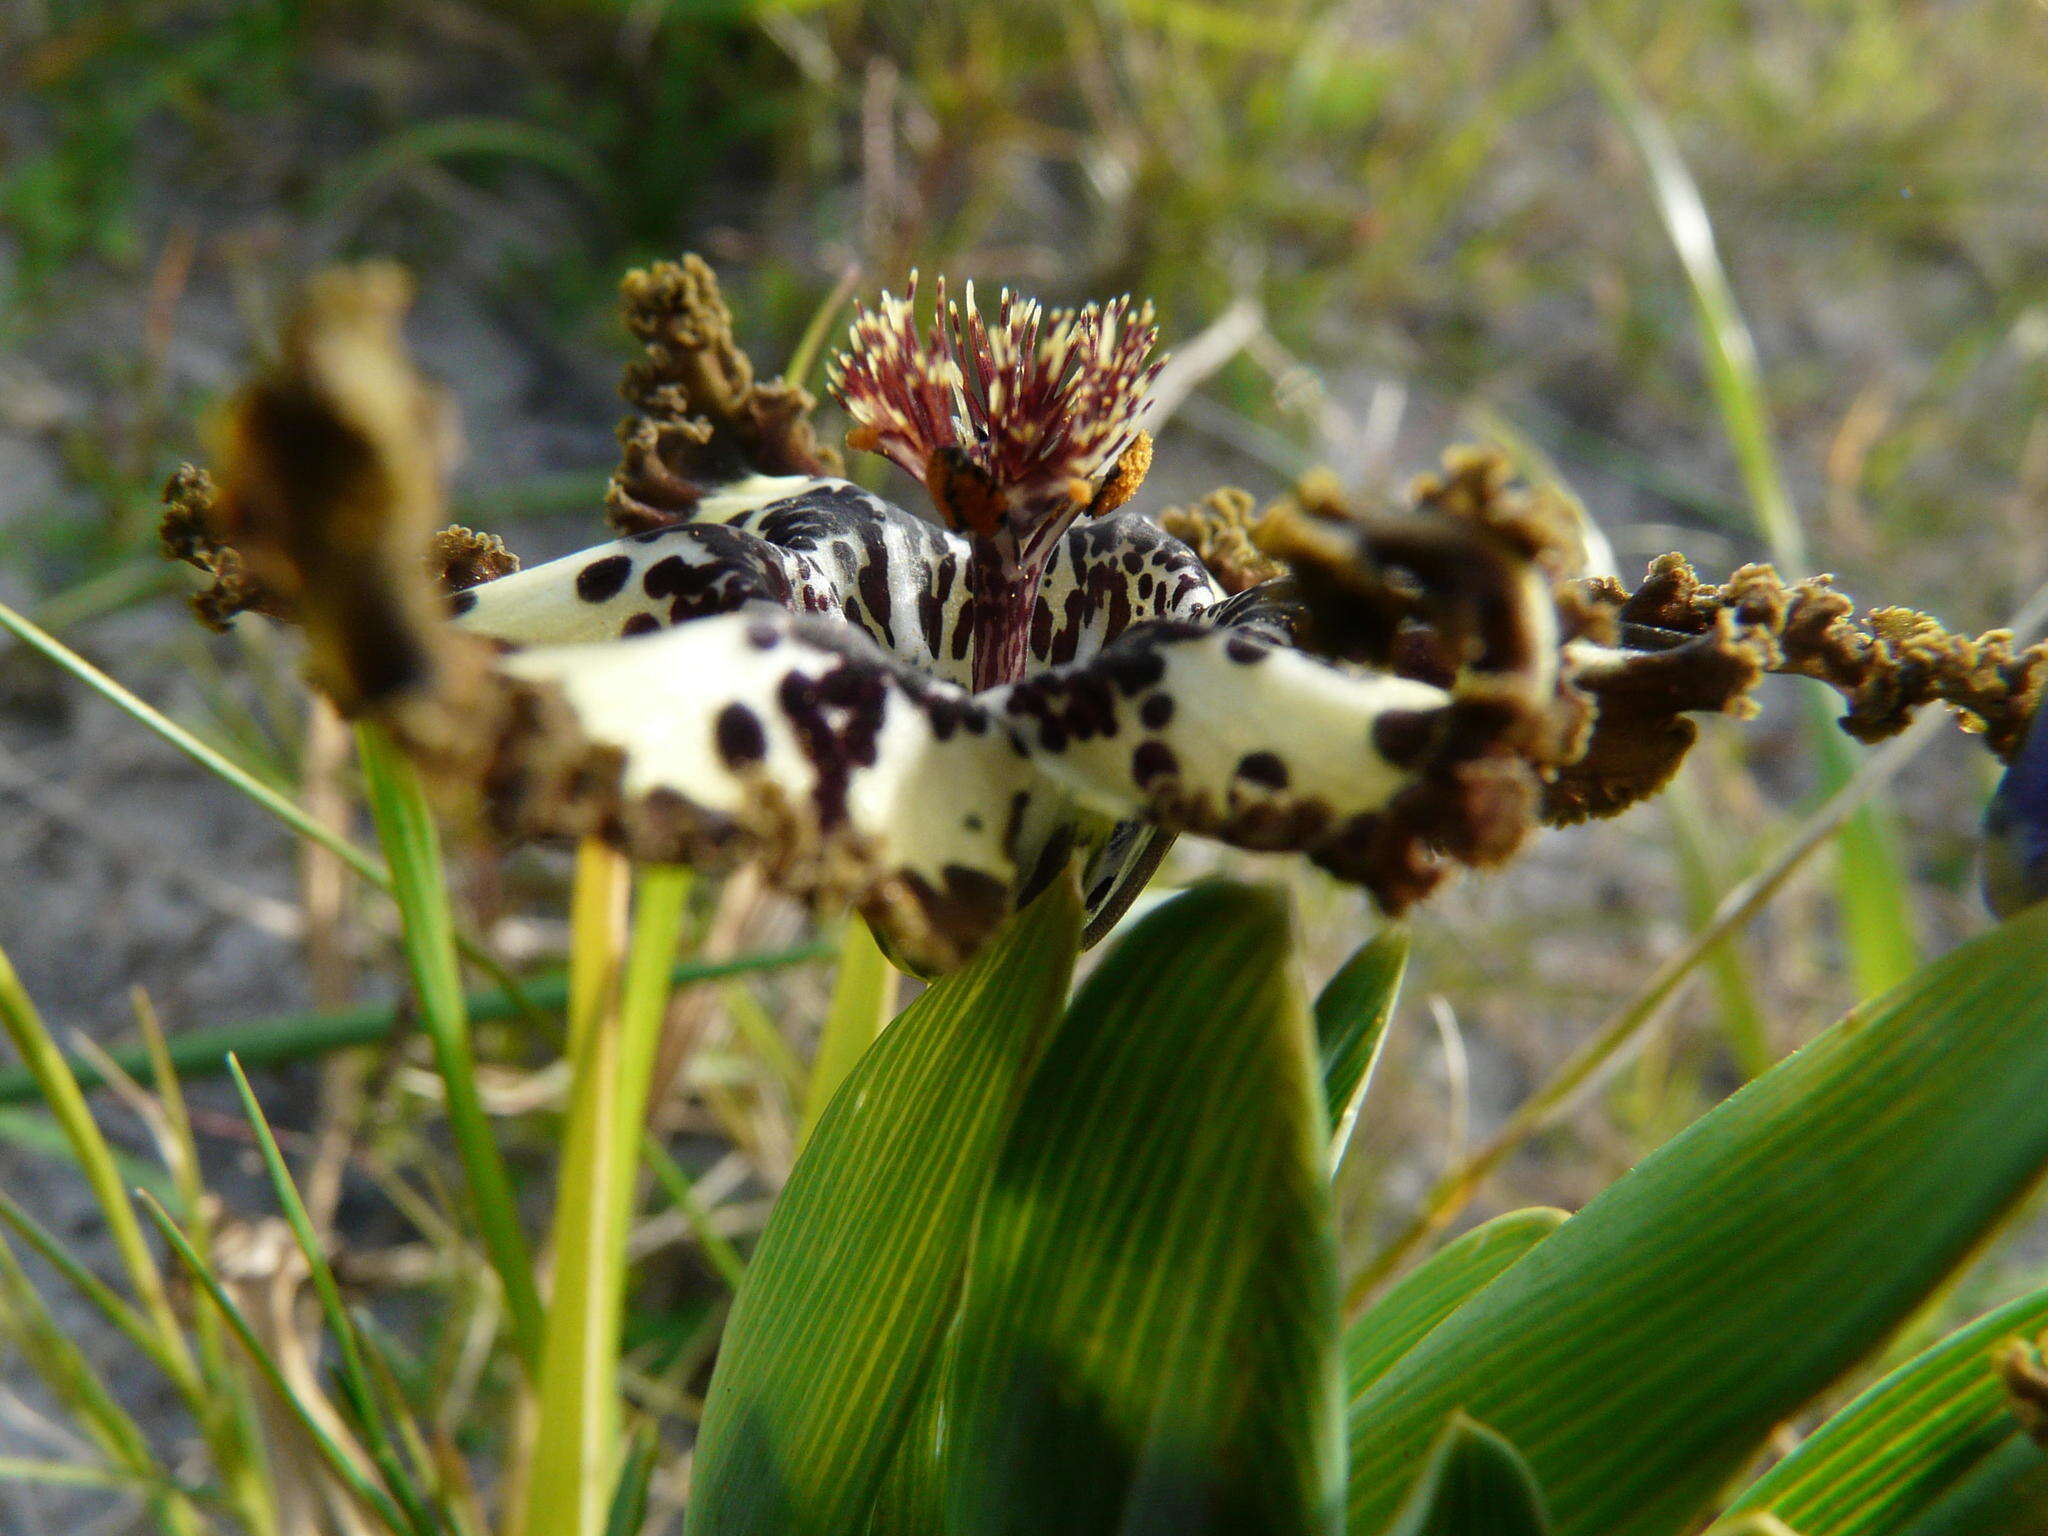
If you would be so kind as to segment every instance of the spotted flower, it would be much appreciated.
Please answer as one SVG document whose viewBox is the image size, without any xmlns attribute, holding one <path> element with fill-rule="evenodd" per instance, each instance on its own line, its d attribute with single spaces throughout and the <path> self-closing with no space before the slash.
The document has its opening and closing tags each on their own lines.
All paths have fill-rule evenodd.
<svg viewBox="0 0 2048 1536">
<path fill-rule="evenodd" d="M 627 373 L 623 463 L 607 497 L 614 541 L 525 571 L 488 535 L 442 530 L 445 411 L 407 364 L 399 337 L 406 285 L 388 268 L 335 273 L 317 283 L 271 368 L 241 394 L 225 422 L 220 485 L 190 469 L 173 479 L 165 543 L 215 578 L 197 605 L 211 623 L 254 608 L 304 627 L 313 679 L 347 710 L 377 717 L 428 771 L 449 804 L 507 837 L 605 836 L 638 857 L 715 865 L 753 859 L 790 892 L 855 902 L 903 962 L 926 971 L 957 963 L 1042 886 L 1077 865 L 1094 938 L 1116 920 L 1178 833 L 1304 854 L 1396 912 L 1428 893 L 1451 865 L 1500 862 L 1539 824 L 1613 813 L 1661 786 L 1693 738 L 1689 711 L 1734 709 L 1765 670 L 1803 671 L 1843 690 L 1858 734 L 1881 735 L 1930 698 L 1958 705 L 2010 752 L 2038 691 L 2042 657 L 1887 609 L 1863 623 L 1824 580 L 1787 587 L 1764 567 L 1709 587 L 1673 556 L 1636 592 L 1579 578 L 1572 516 L 1482 455 L 1456 455 L 1398 511 L 1361 515 L 1313 482 L 1258 514 L 1240 493 L 1153 521 L 1126 507 L 1151 461 L 1144 417 L 1155 336 L 1150 312 L 1122 302 L 1055 311 L 1005 293 L 985 320 L 971 288 L 920 323 L 915 288 L 860 312 L 829 378 L 853 425 L 847 445 L 891 459 L 924 487 L 926 516 L 854 484 L 815 436 L 802 390 L 754 378 L 708 270 L 692 259 L 629 276 L 625 310 L 646 353 Z"/>
</svg>

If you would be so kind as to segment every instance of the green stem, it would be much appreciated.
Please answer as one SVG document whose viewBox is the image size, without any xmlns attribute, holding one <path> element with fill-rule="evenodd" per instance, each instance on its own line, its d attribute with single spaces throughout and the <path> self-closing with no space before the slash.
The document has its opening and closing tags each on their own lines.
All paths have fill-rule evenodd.
<svg viewBox="0 0 2048 1536">
<path fill-rule="evenodd" d="M 668 994 L 668 979 L 691 878 L 687 868 L 653 865 L 638 875 L 632 931 L 616 1008 L 601 1007 L 579 1030 L 555 1214 L 552 1292 L 538 1382 L 539 1405 L 532 1476 L 519 1530 L 527 1536 L 602 1536 L 621 1449 L 618 1354 L 626 1272 L 626 1243 L 652 1076 Z M 611 971 L 613 959 L 599 933 L 573 947 L 581 962 Z M 572 981 L 572 993 L 596 997 L 605 989 Z"/>
</svg>

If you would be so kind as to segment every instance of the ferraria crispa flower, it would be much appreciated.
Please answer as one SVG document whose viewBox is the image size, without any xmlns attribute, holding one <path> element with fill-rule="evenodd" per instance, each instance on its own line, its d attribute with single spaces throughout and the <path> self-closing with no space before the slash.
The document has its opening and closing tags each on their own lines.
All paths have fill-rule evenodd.
<svg viewBox="0 0 2048 1536">
<path fill-rule="evenodd" d="M 1667 556 L 1637 591 L 1578 576 L 1576 523 L 1553 499 L 1515 488 L 1495 458 L 1455 454 L 1394 513 L 1361 516 L 1316 483 L 1254 515 L 1250 498 L 1226 492 L 1157 524 L 1123 507 L 1145 475 L 1151 315 L 1122 302 L 1054 313 L 1005 294 L 991 320 L 945 299 L 921 331 L 911 293 L 862 312 L 830 374 L 857 448 L 882 453 L 922 481 L 935 517 L 916 516 L 848 482 L 814 436 L 801 389 L 755 381 L 708 271 L 693 259 L 629 276 L 626 315 L 646 354 L 627 374 L 623 462 L 608 499 L 615 541 L 523 572 L 491 537 L 443 530 L 444 413 L 406 362 L 399 335 L 406 285 L 388 268 L 336 273 L 316 282 L 274 365 L 239 396 L 223 431 L 221 483 L 188 469 L 172 480 L 165 543 L 215 578 L 196 602 L 211 623 L 254 608 L 305 628 L 312 679 L 346 710 L 376 716 L 419 761 L 450 805 L 508 837 L 605 836 L 639 857 L 716 865 L 755 859 L 787 891 L 854 901 L 904 962 L 927 971 L 957 962 L 1035 891 L 1076 861 L 1097 937 L 1143 884 L 1176 833 L 1304 854 L 1397 912 L 1429 892 L 1451 866 L 1505 860 L 1538 824 L 1614 813 L 1661 786 L 1694 738 L 1688 712 L 1736 709 L 1766 670 L 1813 675 L 1847 695 L 1851 733 L 1874 740 L 1930 699 L 1954 704 L 2003 756 L 2015 751 L 2039 687 L 2042 657 L 1997 633 L 1969 641 L 1906 609 L 1857 618 L 1824 578 L 1789 586 L 1760 566 L 1713 587 Z"/>
</svg>

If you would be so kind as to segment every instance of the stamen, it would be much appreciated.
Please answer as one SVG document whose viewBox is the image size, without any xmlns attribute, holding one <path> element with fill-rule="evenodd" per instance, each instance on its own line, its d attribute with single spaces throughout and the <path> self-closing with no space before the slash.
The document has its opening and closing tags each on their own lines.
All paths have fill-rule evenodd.
<svg viewBox="0 0 2048 1536">
<path fill-rule="evenodd" d="M 1046 559 L 1076 517 L 1109 512 L 1130 499 L 1150 463 L 1150 440 L 1139 424 L 1159 362 L 1148 362 L 1157 334 L 1150 304 L 1134 308 L 1129 298 L 1057 311 L 1002 290 L 991 323 L 982 317 L 971 282 L 961 303 L 950 300 L 940 279 L 930 331 L 920 338 L 915 315 L 916 273 L 903 297 L 884 293 L 872 311 L 862 306 L 849 332 L 850 346 L 829 368 L 830 388 L 856 421 L 848 444 L 880 453 L 922 481 L 946 525 L 973 535 L 976 547 L 970 568 L 976 688 L 1012 681 L 1022 673 L 1030 615 Z"/>
</svg>

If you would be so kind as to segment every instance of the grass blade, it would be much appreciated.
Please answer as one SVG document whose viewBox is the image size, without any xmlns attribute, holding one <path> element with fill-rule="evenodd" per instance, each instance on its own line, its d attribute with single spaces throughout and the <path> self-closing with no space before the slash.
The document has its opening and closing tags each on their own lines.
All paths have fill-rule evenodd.
<svg viewBox="0 0 2048 1536">
<path fill-rule="evenodd" d="M 153 1324 L 116 1292 L 76 1260 L 64 1246 L 5 1192 L 0 1190 L 0 1220 L 68 1282 L 169 1379 L 177 1381 L 180 1366 L 161 1339 Z"/>
<path fill-rule="evenodd" d="M 652 1477 L 658 1465 L 661 1449 L 660 1437 L 652 1422 L 642 1421 L 633 1431 L 608 1511 L 602 1536 L 637 1536 L 645 1523 Z"/>
<path fill-rule="evenodd" d="M 645 1141 L 643 1152 L 658 1184 L 683 1214 L 707 1262 L 732 1291 L 737 1292 L 744 1277 L 745 1263 L 729 1239 L 717 1231 L 689 1176 L 662 1145 L 651 1134 Z"/>
<path fill-rule="evenodd" d="M 165 715 L 12 608 L 0 602 L 0 627 L 53 663 L 242 794 L 299 835 L 330 851 L 363 879 L 388 895 L 393 892 L 392 875 L 368 853 L 336 834 L 290 800 Z M 525 999 L 519 983 L 487 949 L 466 935 L 456 936 L 463 955 L 517 1002 L 520 1012 L 539 1022 L 540 1014 Z"/>
<path fill-rule="evenodd" d="M 511 1182 L 484 1111 L 477 1087 L 453 924 L 442 867 L 438 835 L 421 786 L 411 766 L 376 726 L 363 724 L 356 731 L 370 809 L 391 871 L 391 888 L 403 918 L 403 943 L 423 1026 L 429 1035 L 445 1091 L 448 1116 L 486 1252 L 504 1290 L 515 1350 L 530 1366 L 538 1362 L 542 1325 L 541 1305 Z"/>
<path fill-rule="evenodd" d="M 405 1023 L 405 1009 L 394 1003 L 331 1012 L 298 1014 L 207 1029 L 183 1030 L 165 1040 L 164 1061 L 186 1078 L 224 1073 L 231 1054 L 249 1068 L 282 1065 L 388 1039 Z M 835 953 L 829 944 L 812 943 L 723 960 L 678 963 L 671 971 L 671 985 L 679 989 L 707 982 L 825 961 Z M 523 1001 L 497 988 L 465 994 L 464 1013 L 473 1025 L 522 1016 L 529 1008 L 546 1012 L 563 1008 L 569 999 L 566 973 L 527 982 Z M 41 1098 L 34 1074 L 23 1069 L 0 1070 L 0 1108 Z M 148 1047 L 140 1046 L 108 1052 L 113 1065 L 135 1077 L 153 1069 L 156 1063 Z M 104 1085 L 105 1076 L 91 1061 L 67 1055 L 74 1077 L 86 1092 Z"/>
<path fill-rule="evenodd" d="M 1791 579 L 1809 568 L 1805 537 L 1780 469 L 1755 345 L 1720 258 L 1705 202 L 1668 129 L 1640 94 L 1626 62 L 1579 5 L 1564 5 L 1569 31 L 1608 106 L 1630 137 L 1646 169 L 1654 203 L 1685 273 L 1699 329 L 1709 388 L 1743 480 L 1753 514 L 1773 559 Z M 1862 808 L 1845 824 L 1837 845 L 1840 864 L 1837 888 L 1858 996 L 1871 997 L 1904 979 L 1919 960 L 1907 883 L 1891 822 L 1875 804 Z M 1829 699 L 1815 692 L 1809 705 L 1809 729 L 1820 763 L 1823 794 L 1837 790 L 1854 770 L 1854 756 L 1835 724 Z"/>
<path fill-rule="evenodd" d="M 436 1526 L 401 1463 L 386 1428 L 360 1342 L 310 1216 L 299 1195 L 268 1122 L 238 1062 L 230 1061 L 230 1071 L 245 1114 L 256 1135 L 260 1152 L 276 1198 L 308 1267 L 309 1277 L 330 1335 L 334 1338 L 340 1357 L 339 1379 L 350 1422 L 382 1476 L 385 1488 L 404 1515 L 411 1529 L 423 1536 L 431 1536 Z"/>
<path fill-rule="evenodd" d="M 117 1400 L 102 1377 L 65 1329 L 59 1326 L 21 1268 L 11 1247 L 0 1239 L 0 1325 L 52 1395 L 68 1409 L 109 1459 L 136 1479 L 157 1489 L 151 1501 L 169 1536 L 198 1536 L 203 1529 L 194 1510 L 155 1456 L 135 1419 Z"/>
<path fill-rule="evenodd" d="M 72 1156 L 90 1186 L 140 1308 L 161 1342 L 163 1354 L 173 1365 L 172 1379 L 189 1399 L 198 1397 L 198 1369 L 159 1269 L 136 1216 L 115 1155 L 96 1124 L 77 1081 L 26 994 L 6 954 L 0 950 L 0 1026 L 9 1035 L 65 1137 Z"/>
<path fill-rule="evenodd" d="M 409 1536 L 412 1527 L 389 1497 L 362 1475 L 353 1457 L 334 1440 L 317 1417 L 302 1402 L 248 1320 L 163 1206 L 142 1194 L 145 1210 L 229 1327 L 280 1403 L 286 1406 L 327 1470 L 357 1503 L 396 1536 Z"/>
</svg>

